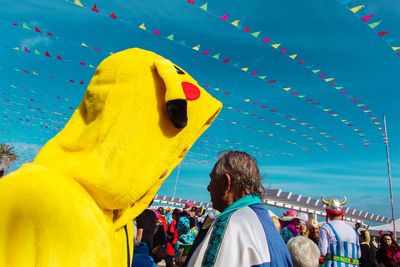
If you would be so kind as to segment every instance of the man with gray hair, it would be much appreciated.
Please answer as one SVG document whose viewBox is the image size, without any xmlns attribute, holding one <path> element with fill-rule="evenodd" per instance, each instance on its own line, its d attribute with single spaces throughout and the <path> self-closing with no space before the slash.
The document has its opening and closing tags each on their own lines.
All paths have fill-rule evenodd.
<svg viewBox="0 0 400 267">
<path fill-rule="evenodd" d="M 302 236 L 298 236 L 291 238 L 287 244 L 294 266 L 295 267 L 318 267 L 319 265 L 320 252 L 318 247 L 313 241 L 306 237 Z"/>
<path fill-rule="evenodd" d="M 244 152 L 234 151 L 228 151 L 220 156 L 210 175 L 211 180 L 207 188 L 210 193 L 213 208 L 221 212 L 210 226 L 205 235 L 200 236 L 201 240 L 196 240 L 185 266 L 239 266 L 243 267 L 258 266 L 293 266 L 286 246 L 276 229 L 263 204 L 264 192 L 262 181 L 256 161 L 251 156 Z"/>
</svg>

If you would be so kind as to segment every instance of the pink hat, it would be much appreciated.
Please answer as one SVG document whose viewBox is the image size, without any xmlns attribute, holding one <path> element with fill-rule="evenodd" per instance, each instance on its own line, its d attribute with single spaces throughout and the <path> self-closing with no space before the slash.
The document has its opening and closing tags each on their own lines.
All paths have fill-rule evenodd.
<svg viewBox="0 0 400 267">
<path fill-rule="evenodd" d="M 195 206 L 195 203 L 192 201 L 187 201 L 185 204 L 184 209 L 188 209 Z"/>
<path fill-rule="evenodd" d="M 294 219 L 300 219 L 298 214 L 297 211 L 293 210 L 287 210 L 279 219 L 279 220 L 284 221 L 290 221 Z"/>
</svg>

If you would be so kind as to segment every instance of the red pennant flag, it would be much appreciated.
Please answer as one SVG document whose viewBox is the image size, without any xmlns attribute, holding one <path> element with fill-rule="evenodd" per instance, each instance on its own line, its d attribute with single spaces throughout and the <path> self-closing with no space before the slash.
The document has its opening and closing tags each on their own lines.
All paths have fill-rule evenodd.
<svg viewBox="0 0 400 267">
<path fill-rule="evenodd" d="M 249 32 L 250 31 L 250 27 L 246 27 L 242 30 L 245 32 Z"/>
<path fill-rule="evenodd" d="M 291 94 L 296 95 L 300 94 L 299 93 L 295 91 L 294 91 L 292 92 L 291 93 Z"/>
<path fill-rule="evenodd" d="M 72 80 L 69 80 L 70 83 L 74 83 L 75 81 L 71 79 Z"/>
<path fill-rule="evenodd" d="M 26 47 L 24 47 L 24 51 L 28 53 L 30 53 L 30 50 Z"/>
<path fill-rule="evenodd" d="M 258 73 L 254 71 L 252 72 L 250 73 L 255 76 L 255 75 Z"/>
<path fill-rule="evenodd" d="M 270 38 L 264 38 L 262 41 L 265 43 L 269 43 L 270 42 Z"/>
<path fill-rule="evenodd" d="M 281 53 L 286 53 L 288 51 L 285 49 L 281 49 L 281 51 L 280 49 Z"/>
<path fill-rule="evenodd" d="M 397 52 L 397 55 L 400 56 L 400 52 Z"/>
<path fill-rule="evenodd" d="M 23 71 L 22 69 L 22 72 L 27 73 L 29 73 L 29 71 L 24 69 Z"/>
<path fill-rule="evenodd" d="M 18 26 L 18 23 L 14 22 L 10 23 L 13 25 L 11 26 Z"/>
<path fill-rule="evenodd" d="M 259 102 L 253 102 L 253 104 L 257 106 L 258 104 L 259 106 Z"/>
<path fill-rule="evenodd" d="M 50 32 L 45 33 L 49 36 L 53 36 L 54 35 Z"/>
<path fill-rule="evenodd" d="M 207 55 L 211 52 L 209 50 L 205 50 L 203 53 L 203 54 Z"/>
<path fill-rule="evenodd" d="M 231 93 L 226 91 L 225 90 L 224 94 L 229 95 Z"/>
<path fill-rule="evenodd" d="M 46 58 L 47 57 L 51 57 L 51 56 L 47 50 L 45 53 Z"/>
<path fill-rule="evenodd" d="M 312 102 L 312 99 L 307 99 L 306 102 Z"/>
<path fill-rule="evenodd" d="M 277 110 L 273 109 L 271 109 L 270 112 L 277 112 Z"/>
<path fill-rule="evenodd" d="M 326 76 L 326 74 L 318 74 L 319 77 L 322 78 Z"/>
<path fill-rule="evenodd" d="M 36 25 L 34 28 L 35 32 L 41 33 L 42 32 Z"/>
<path fill-rule="evenodd" d="M 372 14 L 364 16 L 360 19 L 364 22 L 366 22 L 373 18 L 375 16 Z"/>
<path fill-rule="evenodd" d="M 340 94 L 344 94 L 345 95 L 349 93 L 346 91 L 341 91 Z"/>
<path fill-rule="evenodd" d="M 114 19 L 118 18 L 117 17 L 113 11 L 110 15 L 110 18 Z"/>
<path fill-rule="evenodd" d="M 58 54 L 56 58 L 59 60 L 63 60 L 61 56 L 59 55 Z"/>
<path fill-rule="evenodd" d="M 270 80 L 268 81 L 271 85 L 272 84 L 276 82 L 276 80 Z"/>
<path fill-rule="evenodd" d="M 79 83 L 79 84 L 84 85 L 84 80 L 81 80 Z"/>
<path fill-rule="evenodd" d="M 303 61 L 298 61 L 299 64 L 304 65 L 306 63 Z"/>
<path fill-rule="evenodd" d="M 228 58 L 226 58 L 222 60 L 224 63 L 229 63 L 230 59 Z"/>
<path fill-rule="evenodd" d="M 262 109 L 265 109 L 269 106 L 262 105 L 264 106 L 261 106 Z"/>
<path fill-rule="evenodd" d="M 337 86 L 337 83 L 333 82 L 331 82 L 330 85 L 334 87 Z"/>
<path fill-rule="evenodd" d="M 194 0 L 187 0 L 187 2 L 194 5 Z"/>
<path fill-rule="evenodd" d="M 226 14 L 220 17 L 220 18 L 225 21 L 227 21 L 229 16 L 229 14 Z"/>
<path fill-rule="evenodd" d="M 376 33 L 381 37 L 382 37 L 390 32 L 387 31 L 383 31 Z"/>
<path fill-rule="evenodd" d="M 85 62 L 81 61 L 80 62 L 79 64 L 83 66 L 85 66 Z"/>
<path fill-rule="evenodd" d="M 100 48 L 96 47 L 94 47 L 92 48 L 96 51 L 100 51 Z"/>
<path fill-rule="evenodd" d="M 91 9 L 93 11 L 97 13 L 99 12 L 98 8 L 97 7 L 95 3 Z"/>
<path fill-rule="evenodd" d="M 156 28 L 153 32 L 153 34 L 158 35 L 160 34 L 159 30 L 157 29 Z"/>
</svg>

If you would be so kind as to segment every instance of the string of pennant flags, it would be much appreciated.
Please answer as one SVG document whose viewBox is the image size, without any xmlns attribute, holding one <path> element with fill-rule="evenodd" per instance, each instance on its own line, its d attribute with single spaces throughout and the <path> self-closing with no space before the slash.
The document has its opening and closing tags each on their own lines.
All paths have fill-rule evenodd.
<svg viewBox="0 0 400 267">
<path fill-rule="evenodd" d="M 299 92 L 298 90 L 294 91 L 292 87 L 282 85 L 274 79 L 267 79 L 266 75 L 261 75 L 256 71 L 249 71 L 251 67 L 240 67 L 238 63 L 232 63 L 231 57 L 222 57 L 220 53 L 211 53 L 209 49 L 204 50 L 200 50 L 200 43 L 193 46 L 187 45 L 185 39 L 181 41 L 176 41 L 173 33 L 166 35 L 161 34 L 160 30 L 156 28 L 150 31 L 144 22 L 143 22 L 137 27 L 142 30 L 169 41 L 182 45 L 195 51 L 201 53 L 221 62 L 232 66 L 244 72 L 246 72 L 259 79 L 267 81 L 268 84 L 272 86 L 280 89 L 306 102 L 319 109 L 323 112 L 335 118 L 340 122 L 350 127 L 353 127 L 353 133 L 358 136 L 366 147 L 370 146 L 371 144 L 362 130 L 357 127 L 349 120 L 342 117 L 339 113 L 335 112 L 330 108 L 321 105 L 316 101 Z M 66 2 L 72 3 L 76 6 L 90 10 L 94 12 L 117 20 L 135 27 L 131 22 L 128 22 L 116 16 L 114 11 L 112 12 L 115 16 L 107 15 L 108 13 L 101 12 L 95 3 L 91 9 L 83 5 L 81 1 L 75 0 L 74 2 L 68 1 Z M 372 112 L 366 108 L 364 104 L 359 104 L 365 109 L 364 112 L 367 113 Z M 374 124 L 380 124 L 376 117 Z M 353 102 L 360 103 L 354 97 Z M 348 94 L 347 92 L 341 94 Z"/>
<path fill-rule="evenodd" d="M 339 85 L 336 79 L 333 75 L 329 75 L 320 68 L 315 65 L 310 65 L 306 64 L 304 60 L 299 60 L 300 56 L 295 52 L 289 53 L 287 48 L 282 48 L 283 46 L 281 42 L 275 41 L 270 37 L 261 37 L 261 31 L 251 31 L 251 27 L 249 26 L 242 27 L 239 19 L 229 20 L 230 15 L 226 13 L 220 16 L 213 13 L 208 10 L 208 3 L 196 5 L 195 1 L 187 0 L 187 2 L 207 13 L 214 17 L 218 18 L 244 32 L 268 45 L 282 54 L 295 61 L 299 64 L 303 66 L 308 70 L 312 72 L 315 76 L 321 79 L 332 87 L 340 94 L 344 96 L 364 113 L 365 113 L 373 124 L 378 130 L 382 136 L 384 135 L 383 130 L 381 123 L 378 118 L 374 116 L 370 108 L 368 108 L 366 104 L 360 103 L 359 99 L 351 95 L 348 90 L 345 90 L 344 86 Z M 394 49 L 399 50 L 400 48 L 394 47 Z"/>
<path fill-rule="evenodd" d="M 311 137 L 303 133 L 302 132 L 302 136 L 305 137 L 314 142 L 318 145 L 322 147 L 323 147 L 324 150 L 328 150 L 327 149 L 321 142 L 317 141 L 316 141 Z M 275 125 L 280 127 L 289 129 L 289 131 L 297 131 L 294 129 L 286 126 L 286 125 L 276 122 L 269 122 Z M 22 23 L 23 26 L 24 24 L 23 28 L 27 28 L 30 29 L 30 28 L 26 23 Z M 271 109 L 271 113 L 272 112 L 276 114 L 280 114 L 275 110 Z M 305 128 L 308 124 L 300 122 Z M 317 131 L 321 134 L 323 135 L 326 133 L 323 131 Z M 23 50 L 28 53 L 31 51 L 25 51 L 27 50 L 26 46 Z M 295 118 L 291 117 L 288 119 L 295 120 Z M 15 49 L 14 47 L 14 50 L 18 51 L 22 51 L 19 49 Z M 259 116 L 258 116 L 259 119 L 265 119 Z M 13 23 L 14 26 L 19 24 L 17 24 L 17 23 Z M 328 136 L 327 134 L 327 138 L 330 138 L 329 134 Z M 37 28 L 35 25 L 33 28 Z M 48 53 L 47 50 L 45 54 Z M 311 126 L 310 126 L 311 128 L 313 127 Z"/>
<path fill-rule="evenodd" d="M 132 26 L 137 27 L 142 30 L 164 39 L 186 47 L 203 54 L 228 65 L 232 66 L 257 78 L 265 81 L 270 85 L 277 88 L 310 104 L 314 107 L 335 118 L 341 123 L 353 128 L 353 133 L 360 138 L 366 148 L 371 145 L 371 143 L 362 130 L 355 126 L 355 124 L 348 119 L 344 118 L 338 113 L 327 107 L 322 105 L 313 99 L 302 93 L 298 90 L 293 90 L 292 87 L 283 85 L 275 79 L 267 79 L 267 75 L 260 74 L 256 71 L 252 71 L 250 67 L 243 67 L 238 63 L 231 63 L 233 62 L 230 57 L 222 57 L 220 53 L 211 53 L 210 49 L 200 50 L 201 44 L 187 45 L 185 39 L 179 42 L 175 40 L 176 38 L 173 33 L 166 35 L 162 34 L 159 29 L 155 28 L 151 30 L 149 28 L 144 22 L 140 23 L 139 26 L 134 25 L 130 22 L 118 17 L 115 12 L 109 13 L 105 13 L 100 11 L 96 4 L 95 4 L 90 8 L 83 5 L 81 1 L 77 0 L 72 1 L 65 1 L 67 2 L 94 12 L 103 15 Z M 360 104 L 358 99 L 352 97 L 352 103 L 360 105 L 364 113 L 371 113 L 371 110 L 364 104 Z M 374 125 L 380 125 L 380 121 L 375 117 L 374 118 Z M 347 91 L 341 92 L 344 95 L 349 95 Z M 374 115 L 370 114 L 369 117 Z M 115 14 L 112 17 L 111 14 Z"/>
<path fill-rule="evenodd" d="M 286 119 L 292 122 L 294 122 L 305 128 L 310 130 L 314 130 L 318 133 L 337 145 L 341 148 L 345 147 L 343 143 L 338 142 L 331 134 L 326 131 L 324 131 L 317 129 L 309 123 L 302 121 L 295 117 L 290 115 L 286 115 L 280 112 L 276 109 L 272 108 L 268 105 L 258 102 L 257 101 L 253 102 L 249 99 L 243 99 L 239 97 L 235 97 L 235 98 L 242 102 L 261 108 L 263 110 L 269 110 L 271 114 L 273 114 Z M 219 93 L 223 97 L 234 97 L 229 91 L 223 91 L 218 88 L 212 88 L 207 83 L 204 87 L 215 91 Z M 257 114 L 252 114 L 243 110 L 233 108 L 228 106 L 227 108 L 232 110 L 236 110 L 236 112 L 263 120 L 266 118 L 260 116 L 255 115 Z M 283 128 L 287 128 L 291 131 L 298 131 L 282 123 L 274 122 L 270 122 Z M 311 137 L 299 131 L 303 137 L 305 137 L 310 141 L 316 140 Z"/>
<path fill-rule="evenodd" d="M 78 62 L 72 59 L 64 59 L 59 55 L 58 54 L 55 58 L 58 60 L 63 60 L 66 62 L 75 62 L 75 63 L 83 66 L 87 66 L 90 68 L 94 69 L 95 67 L 91 64 L 86 64 L 82 61 Z M 27 53 L 31 53 L 31 51 L 28 47 L 24 46 L 21 50 L 18 46 L 9 47 L 9 48 L 15 51 L 23 52 Z M 29 27 L 24 21 L 22 24 L 22 28 L 30 30 L 35 29 L 35 32 L 42 33 L 42 32 L 37 26 L 33 26 Z M 34 54 L 40 56 L 42 55 L 48 58 L 51 58 L 50 52 L 46 51 L 43 54 L 36 49 L 34 49 Z M 275 122 L 269 122 L 274 124 L 283 128 L 286 128 L 291 131 L 296 131 L 295 129 L 288 127 L 283 124 Z M 308 138 L 308 140 L 315 141 L 316 144 L 322 147 L 323 147 L 322 143 L 316 141 L 311 137 L 305 134 L 302 134 L 302 136 Z M 307 128 L 313 128 L 312 126 L 306 127 L 310 124 L 302 123 L 300 120 L 301 125 Z M 273 109 L 270 110 L 275 114 L 279 115 L 280 113 Z M 14 26 L 18 26 L 19 24 L 15 22 L 11 23 Z M 297 120 L 296 119 L 290 116 L 289 120 L 290 119 L 293 121 Z M 324 131 L 318 131 L 320 134 L 325 135 Z M 330 137 L 327 133 L 326 137 L 330 138 Z M 262 109 L 266 106 L 262 105 Z M 35 71 L 32 73 L 37 74 Z M 246 115 L 246 112 L 242 113 Z M 3 46 L 7 46 L 5 45 L 3 44 Z M 245 100 L 245 102 L 249 102 L 247 101 Z M 54 36 L 53 34 L 50 35 Z M 110 54 L 112 53 L 111 51 Z M 260 118 L 263 119 L 265 118 Z"/>
<path fill-rule="evenodd" d="M 400 44 L 394 44 L 397 38 L 392 38 L 389 30 L 383 27 L 383 19 L 376 18 L 375 13 L 369 13 L 363 12 L 367 9 L 365 4 L 359 5 L 349 5 L 353 1 L 343 0 L 338 1 L 342 4 L 358 18 L 361 22 L 366 24 L 380 39 L 384 41 L 389 48 L 398 56 L 400 56 Z"/>
</svg>

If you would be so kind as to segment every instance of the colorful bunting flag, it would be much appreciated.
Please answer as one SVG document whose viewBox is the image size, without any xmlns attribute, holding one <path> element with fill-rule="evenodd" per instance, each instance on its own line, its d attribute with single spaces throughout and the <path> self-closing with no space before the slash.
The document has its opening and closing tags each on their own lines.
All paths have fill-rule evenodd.
<svg viewBox="0 0 400 267">
<path fill-rule="evenodd" d="M 204 10 L 205 11 L 209 10 L 208 9 L 208 3 L 203 4 L 201 7 L 200 5 L 200 9 Z"/>
<path fill-rule="evenodd" d="M 146 31 L 147 30 L 144 23 L 143 23 L 139 25 L 139 28 Z"/>
<path fill-rule="evenodd" d="M 297 54 L 293 54 L 293 55 L 288 56 L 293 59 L 295 59 L 297 56 Z"/>
<path fill-rule="evenodd" d="M 35 32 L 41 33 L 42 32 L 36 25 L 34 28 Z"/>
<path fill-rule="evenodd" d="M 381 31 L 377 33 L 378 35 L 378 36 L 382 37 L 390 32 L 387 31 Z M 387 39 L 386 41 L 388 41 Z"/>
<path fill-rule="evenodd" d="M 374 14 L 370 14 L 370 15 L 363 16 L 361 19 L 363 22 L 367 22 L 374 17 Z"/>
<path fill-rule="evenodd" d="M 239 25 L 239 22 L 241 21 L 238 20 L 236 20 L 231 23 L 231 24 L 236 27 L 240 26 Z"/>
<path fill-rule="evenodd" d="M 82 41 L 81 46 L 88 47 L 88 46 L 84 41 L 83 43 Z"/>
<path fill-rule="evenodd" d="M 200 45 L 198 44 L 192 47 L 192 49 L 196 51 L 199 51 L 200 49 Z"/>
<path fill-rule="evenodd" d="M 31 30 L 31 28 L 29 28 L 29 27 L 24 21 L 22 25 L 22 26 L 24 29 Z"/>
<path fill-rule="evenodd" d="M 272 44 L 271 46 L 276 49 L 279 48 L 280 44 L 276 43 L 278 44 Z"/>
<path fill-rule="evenodd" d="M 114 19 L 118 18 L 117 17 L 113 11 L 110 15 L 110 18 Z"/>
<path fill-rule="evenodd" d="M 357 13 L 357 12 L 365 7 L 364 5 L 358 5 L 360 6 L 356 6 L 350 9 L 353 13 Z"/>
<path fill-rule="evenodd" d="M 229 17 L 229 14 L 225 14 L 221 16 L 220 19 L 225 20 L 223 21 L 227 21 Z"/>
<path fill-rule="evenodd" d="M 257 32 L 253 32 L 251 35 L 257 38 L 258 38 L 261 32 L 259 31 Z"/>
<path fill-rule="evenodd" d="M 81 7 L 84 7 L 81 2 L 80 0 L 74 0 L 74 4 Z"/>
<path fill-rule="evenodd" d="M 167 39 L 173 41 L 174 39 L 174 35 L 172 34 L 168 36 L 167 35 Z"/>
<path fill-rule="evenodd" d="M 369 24 L 369 27 L 373 29 L 377 27 L 382 21 L 381 19 L 380 21 Z"/>
<path fill-rule="evenodd" d="M 97 13 L 99 12 L 98 8 L 97 8 L 96 4 L 94 4 L 91 9 L 93 11 Z"/>
</svg>

